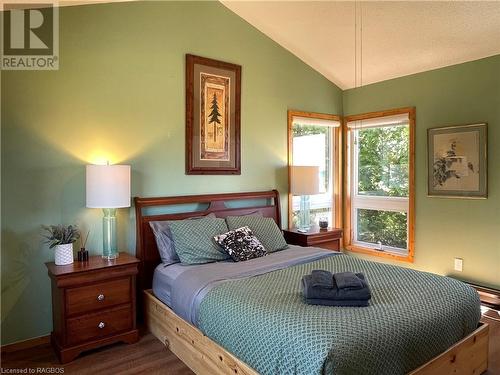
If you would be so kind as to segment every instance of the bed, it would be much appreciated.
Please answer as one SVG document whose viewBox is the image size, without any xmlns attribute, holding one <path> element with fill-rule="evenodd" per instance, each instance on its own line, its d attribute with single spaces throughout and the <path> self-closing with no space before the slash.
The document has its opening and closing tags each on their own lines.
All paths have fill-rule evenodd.
<svg viewBox="0 0 500 375">
<path fill-rule="evenodd" d="M 183 219 L 192 216 L 193 212 L 178 212 L 171 214 L 150 214 L 145 212 L 152 207 L 203 203 L 207 205 L 199 214 L 213 213 L 218 217 L 249 214 L 256 211 L 280 224 L 279 193 L 274 191 L 158 198 L 135 198 L 137 226 L 137 256 L 140 260 L 138 280 L 144 312 L 144 319 L 149 330 L 196 373 L 201 374 L 311 374 L 315 373 L 338 374 L 479 374 L 487 369 L 488 325 L 478 325 L 480 315 L 478 294 L 471 288 L 455 280 L 427 273 L 368 261 L 320 249 L 295 247 L 245 262 L 223 262 L 186 266 L 179 264 L 165 266 L 161 264 L 154 236 L 149 225 L 150 221 Z M 369 308 L 333 308 L 305 305 L 302 300 L 299 285 L 300 277 L 313 269 L 328 269 L 334 272 L 352 270 L 364 272 L 370 282 L 373 297 Z M 260 202 L 237 207 L 226 205 L 228 201 Z"/>
</svg>

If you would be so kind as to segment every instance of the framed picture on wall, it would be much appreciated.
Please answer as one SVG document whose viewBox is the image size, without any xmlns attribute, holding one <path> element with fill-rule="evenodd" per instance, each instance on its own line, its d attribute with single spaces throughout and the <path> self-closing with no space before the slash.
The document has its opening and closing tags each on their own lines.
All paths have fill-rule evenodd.
<svg viewBox="0 0 500 375">
<path fill-rule="evenodd" d="M 487 198 L 487 123 L 465 125 L 444 127 L 428 129 L 428 195 L 435 197 L 470 198 Z"/>
<path fill-rule="evenodd" d="M 241 87 L 241 66 L 233 64 L 188 54 L 186 58 L 186 174 L 241 174 L 240 147 L 240 109 Z"/>
</svg>

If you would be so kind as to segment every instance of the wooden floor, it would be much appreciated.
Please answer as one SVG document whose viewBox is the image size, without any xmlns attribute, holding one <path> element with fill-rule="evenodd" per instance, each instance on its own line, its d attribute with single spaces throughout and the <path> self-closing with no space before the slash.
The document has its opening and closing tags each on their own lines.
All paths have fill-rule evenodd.
<svg viewBox="0 0 500 375">
<path fill-rule="evenodd" d="M 182 375 L 193 374 L 179 359 L 164 347 L 162 343 L 149 333 L 142 335 L 138 343 L 132 345 L 118 344 L 89 352 L 81 356 L 74 361 L 65 365 L 59 364 L 50 346 L 45 345 L 15 353 L 2 354 L 1 363 L 1 368 L 64 368 L 64 374 L 149 374 Z M 490 339 L 489 370 L 484 374 L 491 375 L 500 375 L 500 320 L 494 320 L 483 317 L 482 321 L 490 323 Z M 492 310 L 489 314 L 496 319 L 500 319 L 500 315 Z"/>
<path fill-rule="evenodd" d="M 122 344 L 117 344 L 85 353 L 70 363 L 63 365 L 59 363 L 49 344 L 20 352 L 10 353 L 2 355 L 1 362 L 2 368 L 45 368 L 49 367 L 64 368 L 64 374 L 109 374 L 115 375 L 140 374 L 193 375 L 192 371 L 187 367 L 157 339 L 151 333 L 141 335 L 139 342 L 130 345 Z"/>
</svg>

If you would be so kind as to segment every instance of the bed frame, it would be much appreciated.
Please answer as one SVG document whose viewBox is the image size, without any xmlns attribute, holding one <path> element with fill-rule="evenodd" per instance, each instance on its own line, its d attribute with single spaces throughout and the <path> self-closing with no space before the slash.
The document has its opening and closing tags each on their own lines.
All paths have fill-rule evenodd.
<svg viewBox="0 0 500 375">
<path fill-rule="evenodd" d="M 134 197 L 137 226 L 137 236 L 136 257 L 140 260 L 138 278 L 138 311 L 143 311 L 146 326 L 160 341 L 197 374 L 231 374 L 258 375 L 256 371 L 206 336 L 201 331 L 178 316 L 167 306 L 153 295 L 151 288 L 154 269 L 161 262 L 153 233 L 149 225 L 149 221 L 162 220 L 178 220 L 213 213 L 218 217 L 249 214 L 257 211 L 266 217 L 272 217 L 281 228 L 281 218 L 279 193 L 275 190 L 270 191 L 169 197 L 147 198 Z M 480 374 L 487 370 L 488 356 L 489 326 L 481 323 L 476 330 L 444 352 L 412 372 L 411 375 L 441 375 L 452 374 L 457 375 Z M 157 215 L 146 215 L 143 210 L 148 207 L 172 206 L 195 203 L 208 204 L 207 208 L 201 211 L 181 212 Z M 251 203 L 242 208 L 232 208 L 225 205 L 229 201 L 246 201 Z M 266 200 L 266 205 L 254 204 L 255 200 Z"/>
</svg>

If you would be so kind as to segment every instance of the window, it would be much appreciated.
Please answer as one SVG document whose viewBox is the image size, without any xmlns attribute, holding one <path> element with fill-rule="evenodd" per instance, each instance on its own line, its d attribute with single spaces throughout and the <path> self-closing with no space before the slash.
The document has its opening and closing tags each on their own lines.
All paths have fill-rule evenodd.
<svg viewBox="0 0 500 375">
<path fill-rule="evenodd" d="M 340 164 L 339 144 L 341 132 L 340 127 L 340 117 L 333 115 L 294 111 L 288 111 L 289 162 L 289 166 L 319 166 L 319 182 L 320 194 L 310 196 L 311 213 L 311 222 L 318 224 L 319 219 L 323 217 L 328 218 L 330 226 L 341 227 Z M 289 194 L 289 226 L 292 227 L 297 221 L 300 201 L 300 197 Z"/>
<path fill-rule="evenodd" d="M 403 109 L 345 117 L 346 131 L 347 162 L 346 175 L 348 188 L 347 193 L 345 236 L 346 244 L 349 250 L 362 252 L 409 261 L 413 261 L 413 232 L 414 222 L 413 211 L 414 203 L 413 168 L 414 162 L 413 158 L 415 113 L 413 108 Z"/>
</svg>

